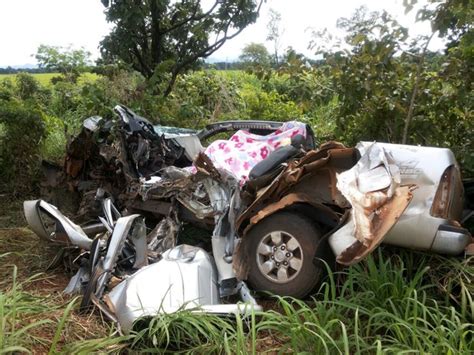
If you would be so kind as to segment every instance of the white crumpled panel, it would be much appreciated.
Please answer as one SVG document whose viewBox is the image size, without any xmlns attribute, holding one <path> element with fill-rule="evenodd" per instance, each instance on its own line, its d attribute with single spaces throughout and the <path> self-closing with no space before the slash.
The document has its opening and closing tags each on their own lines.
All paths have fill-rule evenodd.
<svg viewBox="0 0 474 355">
<path fill-rule="evenodd" d="M 128 332 L 137 318 L 156 315 L 160 313 L 170 313 L 185 309 L 191 309 L 205 305 L 216 305 L 220 304 L 217 286 L 216 272 L 209 256 L 203 249 L 186 245 L 180 245 L 163 253 L 163 259 L 158 262 L 142 268 L 134 274 L 130 276 L 113 288 L 105 298 L 107 303 L 117 317 L 123 331 Z"/>
<path fill-rule="evenodd" d="M 337 175 L 337 187 L 352 206 L 352 211 L 351 216 L 354 227 L 353 236 L 367 247 L 373 239 L 373 234 L 371 226 L 371 222 L 374 214 L 382 206 L 391 199 L 395 192 L 401 181 L 400 172 L 393 158 L 377 143 L 373 143 L 367 150 L 355 166 L 349 170 Z"/>
</svg>

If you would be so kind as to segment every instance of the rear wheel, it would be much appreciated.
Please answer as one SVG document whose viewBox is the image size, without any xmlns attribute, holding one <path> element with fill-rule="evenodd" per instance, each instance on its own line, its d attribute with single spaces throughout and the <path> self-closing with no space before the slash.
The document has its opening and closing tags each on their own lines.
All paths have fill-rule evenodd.
<svg viewBox="0 0 474 355">
<path fill-rule="evenodd" d="M 261 221 L 251 229 L 245 238 L 246 248 L 248 255 L 250 270 L 248 277 L 249 284 L 256 290 L 268 291 L 283 296 L 304 297 L 315 287 L 324 272 L 321 263 L 315 263 L 314 259 L 321 239 L 321 234 L 318 228 L 306 217 L 296 213 L 284 212 L 279 212 Z"/>
</svg>

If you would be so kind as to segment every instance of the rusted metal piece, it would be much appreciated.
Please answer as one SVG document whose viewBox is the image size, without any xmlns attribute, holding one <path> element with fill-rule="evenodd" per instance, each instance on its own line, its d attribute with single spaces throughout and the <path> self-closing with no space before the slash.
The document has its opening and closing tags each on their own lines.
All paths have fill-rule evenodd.
<svg viewBox="0 0 474 355">
<path fill-rule="evenodd" d="M 473 256 L 474 254 L 474 238 L 472 238 L 471 241 L 471 243 L 467 245 L 467 247 L 465 249 L 465 255 L 468 256 Z"/>
<path fill-rule="evenodd" d="M 244 240 L 249 230 L 260 221 L 274 213 L 298 204 L 305 204 L 314 208 L 315 212 L 326 216 L 331 219 L 331 223 L 335 226 L 341 223 L 345 223 L 344 211 L 351 206 L 338 189 L 336 174 L 351 168 L 357 161 L 357 151 L 352 148 L 347 148 L 339 142 L 329 142 L 322 145 L 319 150 L 307 152 L 304 156 L 289 162 L 287 166 L 275 176 L 265 177 L 250 181 L 242 187 L 241 195 L 244 205 L 247 200 L 247 207 L 237 216 L 235 224 L 238 231 L 243 240 L 236 247 L 233 259 L 234 271 L 239 279 L 245 280 L 249 272 Z"/>
<path fill-rule="evenodd" d="M 197 172 L 211 177 L 216 180 L 220 180 L 222 177 L 221 173 L 217 170 L 211 160 L 207 155 L 202 152 L 200 152 L 195 160 L 193 164 L 197 170 Z"/>
<path fill-rule="evenodd" d="M 389 202 L 379 205 L 367 206 L 359 217 L 359 221 L 364 220 L 363 224 L 368 229 L 356 229 L 354 233 L 364 240 L 358 239 L 337 257 L 337 262 L 346 266 L 354 264 L 365 258 L 369 254 L 381 243 L 384 237 L 397 221 L 408 205 L 412 198 L 413 186 L 403 186 L 397 188 L 395 195 L 391 198 Z M 360 236 L 363 232 L 367 234 Z"/>
<path fill-rule="evenodd" d="M 248 207 L 236 218 L 236 229 L 244 236 L 248 226 L 254 224 L 251 220 L 268 207 L 278 209 L 282 208 L 267 206 L 277 206 L 283 198 L 283 203 L 286 207 L 291 205 L 291 197 L 285 197 L 292 194 L 304 196 L 304 200 L 314 205 L 332 205 L 339 209 L 349 207 L 349 204 L 336 186 L 336 174 L 352 167 L 357 161 L 356 150 L 352 148 L 346 148 L 340 142 L 330 142 L 322 145 L 318 151 L 310 151 L 300 158 L 289 162 L 286 168 L 264 186 L 259 186 L 257 182 L 251 181 L 244 186 L 241 193 L 242 201 L 248 203 Z M 293 203 L 302 202 L 295 199 Z"/>
<path fill-rule="evenodd" d="M 326 206 L 322 204 L 317 202 L 313 197 L 308 194 L 300 192 L 294 192 L 284 196 L 282 199 L 277 202 L 268 205 L 251 218 L 248 225 L 244 231 L 244 236 L 252 226 L 256 224 L 263 219 L 279 211 L 289 207 L 297 203 L 305 203 L 312 206 L 326 215 L 330 215 L 339 220 L 339 216 L 333 210 Z"/>
<path fill-rule="evenodd" d="M 85 163 L 85 161 L 89 159 L 96 147 L 94 143 L 92 135 L 89 131 L 84 129 L 75 139 L 71 141 L 67 148 L 67 151 L 65 161 L 65 171 L 67 175 L 73 178 L 77 178 Z"/>
<path fill-rule="evenodd" d="M 451 165 L 444 171 L 435 194 L 430 212 L 431 216 L 450 220 L 454 220 L 462 215 L 462 204 L 458 202 L 463 200 L 464 191 L 460 174 L 459 169 L 457 169 L 455 165 Z"/>
</svg>

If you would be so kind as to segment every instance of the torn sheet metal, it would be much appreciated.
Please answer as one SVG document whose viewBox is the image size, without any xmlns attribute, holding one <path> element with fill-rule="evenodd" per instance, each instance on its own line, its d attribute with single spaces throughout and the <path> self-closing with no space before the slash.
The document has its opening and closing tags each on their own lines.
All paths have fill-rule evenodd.
<svg viewBox="0 0 474 355">
<path fill-rule="evenodd" d="M 103 265 L 102 267 L 104 271 L 97 280 L 96 291 L 96 296 L 101 297 L 106 285 L 109 280 L 124 246 L 127 238 L 132 229 L 134 222 L 143 223 L 141 215 L 136 214 L 119 218 L 117 221 L 112 234 L 107 252 L 103 261 Z M 136 236 L 135 238 L 144 240 L 145 235 L 145 231 L 143 228 L 139 228 L 138 233 L 142 233 L 144 236 Z"/>
<path fill-rule="evenodd" d="M 371 226 L 371 220 L 375 211 L 393 197 L 395 190 L 400 186 L 400 173 L 398 168 L 393 161 L 383 149 L 374 143 L 366 152 L 352 169 L 337 175 L 337 187 L 351 204 L 353 211 L 353 217 L 355 228 L 355 238 L 366 246 L 370 244 L 373 238 Z"/>
<path fill-rule="evenodd" d="M 56 207 L 42 200 L 35 200 L 31 201 L 24 201 L 23 206 L 26 220 L 31 229 L 44 240 L 61 243 L 71 244 L 87 250 L 89 250 L 92 243 L 92 241 L 79 226 L 74 223 L 68 218 L 63 215 Z M 48 228 L 45 217 L 49 218 L 55 222 L 55 230 L 53 231 Z"/>
<path fill-rule="evenodd" d="M 254 217 L 273 204 L 277 204 L 289 194 L 294 193 L 303 194 L 315 204 L 331 205 L 340 208 L 349 208 L 349 203 L 336 187 L 336 173 L 344 171 L 354 166 L 357 160 L 355 149 L 346 147 L 339 142 L 329 142 L 322 145 L 319 150 L 307 152 L 303 157 L 288 162 L 287 166 L 276 174 L 249 181 L 241 190 L 241 195 L 243 210 L 238 216 L 235 222 L 236 229 L 243 237 L 253 225 L 253 221 L 257 221 Z M 315 186 L 323 186 L 323 188 L 315 188 Z M 289 205 L 285 202 L 285 206 Z"/>
<path fill-rule="evenodd" d="M 171 214 L 173 215 L 164 217 L 150 232 L 146 237 L 147 241 L 147 249 L 148 255 L 152 256 L 158 260 L 163 252 L 176 246 L 176 242 L 177 236 L 181 226 L 176 216 L 176 212 Z"/>
<path fill-rule="evenodd" d="M 161 313 L 170 313 L 185 309 L 225 314 L 234 313 L 243 313 L 261 310 L 261 307 L 255 304 L 249 305 L 221 304 L 217 286 L 217 275 L 213 262 L 209 256 L 203 249 L 187 245 L 180 245 L 164 253 L 161 261 L 143 268 L 123 281 L 110 291 L 104 298 L 107 305 L 116 316 L 123 332 L 128 333 L 131 329 L 134 321 L 142 317 L 155 316 Z"/>
<path fill-rule="evenodd" d="M 337 262 L 343 265 L 352 265 L 362 260 L 376 248 L 383 240 L 386 235 L 398 220 L 412 199 L 412 188 L 408 186 L 403 186 L 396 189 L 395 193 L 389 202 L 374 210 L 364 210 L 364 215 L 358 220 L 365 219 L 370 220 L 369 231 L 370 238 L 364 239 L 365 244 L 356 238 L 357 232 L 355 224 L 356 219 L 354 216 L 355 210 L 351 210 L 351 217 L 349 222 L 329 237 L 329 243 L 336 256 Z"/>
<path fill-rule="evenodd" d="M 236 180 L 226 172 L 217 170 L 207 156 L 200 152 L 193 168 L 186 168 L 168 167 L 160 171 L 160 177 L 141 182 L 140 194 L 143 200 L 176 199 L 199 219 L 221 216 L 226 210 L 230 196 L 230 192 L 237 184 Z"/>
<path fill-rule="evenodd" d="M 89 273 L 86 267 L 85 266 L 81 266 L 74 276 L 72 277 L 63 292 L 68 295 L 78 294 L 82 293 L 83 289 L 83 286 L 87 284 L 89 281 Z"/>
<path fill-rule="evenodd" d="M 337 175 L 337 187 L 352 206 L 350 223 L 345 225 L 329 238 L 329 242 L 335 253 L 338 262 L 345 265 L 353 264 L 360 260 L 382 242 L 385 235 L 396 222 L 411 200 L 412 196 L 410 186 L 400 187 L 400 172 L 392 157 L 381 147 L 376 142 L 367 149 L 365 153 L 353 168 Z"/>
</svg>

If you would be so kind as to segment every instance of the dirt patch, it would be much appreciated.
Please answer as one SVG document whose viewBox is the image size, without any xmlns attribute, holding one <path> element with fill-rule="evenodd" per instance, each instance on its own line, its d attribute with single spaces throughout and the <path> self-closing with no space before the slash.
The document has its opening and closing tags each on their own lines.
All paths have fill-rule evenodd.
<svg viewBox="0 0 474 355">
<path fill-rule="evenodd" d="M 16 198 L 9 194 L 0 194 L 0 228 L 26 227 L 27 223 L 23 215 L 23 200 Z"/>
<path fill-rule="evenodd" d="M 68 304 L 73 301 L 74 297 L 65 296 L 62 292 L 68 283 L 71 275 L 62 265 L 50 270 L 47 269 L 51 262 L 58 253 L 59 249 L 42 241 L 27 228 L 1 228 L 0 233 L 0 293 L 14 296 L 11 291 L 14 286 L 25 297 L 29 298 L 28 304 L 33 310 L 21 317 L 17 326 L 20 328 L 37 322 L 46 320 L 47 322 L 41 326 L 31 328 L 28 332 L 28 337 L 33 339 L 28 347 L 33 353 L 48 353 L 57 328 Z M 110 332 L 110 324 L 101 318 L 98 312 L 79 313 L 76 306 L 68 316 L 66 324 L 61 333 L 57 348 L 60 349 L 69 344 L 86 339 L 95 339 L 108 336 Z"/>
<path fill-rule="evenodd" d="M 0 267 L 0 272 L 3 276 L 4 281 L 8 278 L 7 274 L 11 273 L 14 265 L 16 266 L 18 278 L 20 280 L 26 280 L 39 273 L 44 273 L 40 280 L 44 284 L 57 284 L 57 287 L 62 286 L 56 281 L 47 281 L 52 279 L 57 280 L 64 279 L 64 270 L 57 270 L 45 273 L 48 266 L 51 262 L 58 251 L 56 248 L 40 241 L 38 237 L 27 228 L 2 228 L 0 231 L 0 253 L 2 260 Z M 41 282 L 39 280 L 34 282 Z"/>
</svg>

